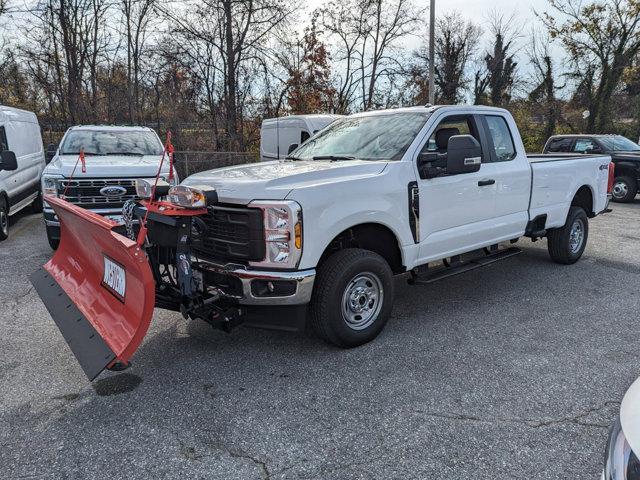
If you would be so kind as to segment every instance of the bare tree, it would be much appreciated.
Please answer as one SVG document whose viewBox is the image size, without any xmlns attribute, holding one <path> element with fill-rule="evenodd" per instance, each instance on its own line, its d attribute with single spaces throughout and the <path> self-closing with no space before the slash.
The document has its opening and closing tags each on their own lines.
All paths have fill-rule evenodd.
<svg viewBox="0 0 640 480">
<path fill-rule="evenodd" d="M 335 70 L 344 72 L 340 74 L 337 92 L 338 110 L 347 111 L 355 104 L 357 96 L 362 109 L 368 109 L 389 104 L 389 87 L 393 82 L 392 78 L 404 72 L 403 55 L 400 46 L 401 41 L 414 33 L 419 25 L 423 10 L 419 10 L 411 0 L 349 0 L 342 2 L 332 2 L 317 12 L 320 18 L 320 23 L 337 45 L 336 51 L 332 56 L 338 61 Z"/>
<path fill-rule="evenodd" d="M 532 32 L 531 39 L 527 53 L 530 64 L 534 69 L 531 75 L 532 87 L 528 97 L 534 108 L 539 111 L 544 119 L 544 128 L 542 134 L 543 139 L 548 138 L 554 134 L 561 112 L 560 103 L 557 98 L 557 92 L 561 90 L 564 86 L 558 86 L 556 82 L 556 74 L 554 61 L 549 50 L 549 39 Z"/>
<path fill-rule="evenodd" d="M 544 13 L 541 17 L 551 36 L 560 40 L 567 52 L 574 68 L 574 76 L 578 81 L 578 90 L 582 90 L 581 95 L 590 113 L 587 125 L 589 132 L 604 132 L 611 126 L 611 99 L 620 82 L 625 69 L 640 50 L 640 2 L 636 0 L 606 0 L 585 2 L 581 0 L 548 0 L 553 11 Z M 589 94 L 583 90 L 588 87 L 595 89 Z"/>
<path fill-rule="evenodd" d="M 439 103 L 456 104 L 462 101 L 464 96 L 464 91 L 468 88 L 470 81 L 468 74 L 468 68 L 477 50 L 482 31 L 480 27 L 472 22 L 465 22 L 459 13 L 449 13 L 438 19 L 436 25 L 435 64 L 435 83 L 437 88 L 436 96 Z M 422 75 L 427 76 L 429 64 L 428 50 L 425 46 L 413 53 L 422 70 Z"/>
<path fill-rule="evenodd" d="M 284 0 L 248 0 L 240 2 L 233 0 L 205 0 L 187 7 L 188 15 L 178 15 L 168 8 L 162 9 L 182 31 L 212 46 L 219 56 L 218 68 L 220 68 L 223 86 L 225 113 L 225 125 L 230 149 L 245 149 L 239 121 L 240 114 L 238 100 L 242 92 L 239 83 L 240 70 L 247 61 L 254 60 L 266 50 L 274 33 L 285 24 L 292 10 Z"/>
<path fill-rule="evenodd" d="M 486 81 L 479 78 L 480 73 L 476 73 L 476 84 L 479 95 L 484 94 L 484 90 L 488 88 L 488 99 L 492 105 L 501 106 L 508 104 L 511 98 L 513 85 L 514 87 L 517 63 L 515 57 L 515 42 L 518 37 L 517 27 L 514 22 L 514 16 L 506 17 L 494 11 L 490 16 L 490 30 L 492 37 L 492 49 L 485 55 Z"/>
<path fill-rule="evenodd" d="M 140 83 L 141 65 L 151 23 L 156 0 L 120 0 L 120 7 L 127 49 L 127 94 L 129 109 L 129 121 L 134 122 L 139 122 L 142 116 L 141 93 Z"/>
</svg>

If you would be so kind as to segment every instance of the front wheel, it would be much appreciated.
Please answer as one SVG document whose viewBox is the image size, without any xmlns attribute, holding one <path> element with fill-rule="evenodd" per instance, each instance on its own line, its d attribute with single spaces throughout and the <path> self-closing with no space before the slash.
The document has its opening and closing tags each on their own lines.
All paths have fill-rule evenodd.
<svg viewBox="0 0 640 480">
<path fill-rule="evenodd" d="M 559 228 L 551 229 L 547 233 L 548 243 L 548 250 L 553 262 L 564 264 L 572 264 L 578 261 L 582 255 L 586 246 L 588 237 L 588 218 L 584 210 L 580 207 L 572 206 L 569 211 L 565 225 Z"/>
<path fill-rule="evenodd" d="M 394 283 L 393 274 L 387 262 L 379 255 L 373 252 L 361 249 L 346 249 L 337 252 L 329 257 L 319 268 L 310 306 L 310 323 L 317 335 L 328 342 L 344 348 L 356 347 L 374 339 L 384 327 L 390 315 L 394 297 Z"/>
<path fill-rule="evenodd" d="M 0 241 L 6 240 L 8 237 L 8 228 L 9 218 L 8 214 L 9 210 L 8 209 L 8 205 L 6 199 L 0 197 Z"/>
<path fill-rule="evenodd" d="M 54 226 L 46 226 L 46 230 L 47 238 L 49 244 L 52 250 L 56 250 L 59 246 L 60 240 L 60 227 Z"/>
</svg>

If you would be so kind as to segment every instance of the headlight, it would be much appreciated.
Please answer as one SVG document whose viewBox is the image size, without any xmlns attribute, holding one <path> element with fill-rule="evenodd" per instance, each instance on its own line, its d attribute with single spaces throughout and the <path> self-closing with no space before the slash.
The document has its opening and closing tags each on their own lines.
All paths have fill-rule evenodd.
<svg viewBox="0 0 640 480">
<path fill-rule="evenodd" d="M 606 461 L 604 472 L 604 480 L 640 480 L 640 463 L 637 457 L 630 447 L 625 436 L 618 418 L 610 431 L 605 457 Z"/>
<path fill-rule="evenodd" d="M 50 195 L 57 196 L 58 193 L 57 186 L 58 179 L 63 178 L 59 176 L 53 177 L 55 176 L 43 176 L 41 184 L 42 190 L 43 195 Z"/>
<path fill-rule="evenodd" d="M 168 201 L 176 205 L 186 208 L 204 208 L 209 204 L 217 201 L 217 195 L 215 191 L 212 187 L 204 186 L 191 187 L 182 185 L 178 185 L 170 188 L 168 194 Z"/>
<path fill-rule="evenodd" d="M 158 179 L 157 184 L 155 179 L 136 179 L 135 182 L 136 196 L 143 199 L 150 199 L 152 195 L 153 191 L 154 185 L 156 185 L 156 189 L 155 194 L 156 199 L 166 196 L 169 192 L 170 186 L 167 182 L 162 179 Z"/>
<path fill-rule="evenodd" d="M 302 238 L 302 211 L 300 205 L 293 201 L 255 201 L 250 203 L 249 207 L 259 208 L 263 211 L 264 231 L 264 237 L 266 249 L 265 259 L 260 262 L 251 262 L 251 265 L 265 267 L 288 268 L 296 268 L 301 256 L 303 243 Z"/>
</svg>

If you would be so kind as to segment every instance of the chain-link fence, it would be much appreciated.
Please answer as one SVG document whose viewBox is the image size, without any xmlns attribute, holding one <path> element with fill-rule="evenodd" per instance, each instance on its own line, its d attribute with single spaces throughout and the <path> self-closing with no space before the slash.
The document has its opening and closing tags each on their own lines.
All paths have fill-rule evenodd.
<svg viewBox="0 0 640 480">
<path fill-rule="evenodd" d="M 217 168 L 256 162 L 259 160 L 258 154 L 245 152 L 222 152 L 176 151 L 174 155 L 176 169 L 181 180 L 195 173 Z"/>
</svg>

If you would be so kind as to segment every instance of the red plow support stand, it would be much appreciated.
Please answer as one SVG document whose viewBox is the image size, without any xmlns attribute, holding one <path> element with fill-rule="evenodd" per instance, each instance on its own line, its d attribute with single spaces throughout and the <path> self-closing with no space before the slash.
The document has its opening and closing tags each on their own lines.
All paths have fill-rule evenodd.
<svg viewBox="0 0 640 480">
<path fill-rule="evenodd" d="M 155 283 L 145 252 L 133 241 L 113 231 L 117 223 L 55 197 L 46 196 L 45 201 L 51 205 L 61 223 L 61 239 L 59 247 L 51 260 L 29 277 L 31 281 L 89 379 L 93 380 L 106 368 L 127 364 L 144 337 L 150 324 L 155 303 Z"/>
</svg>

